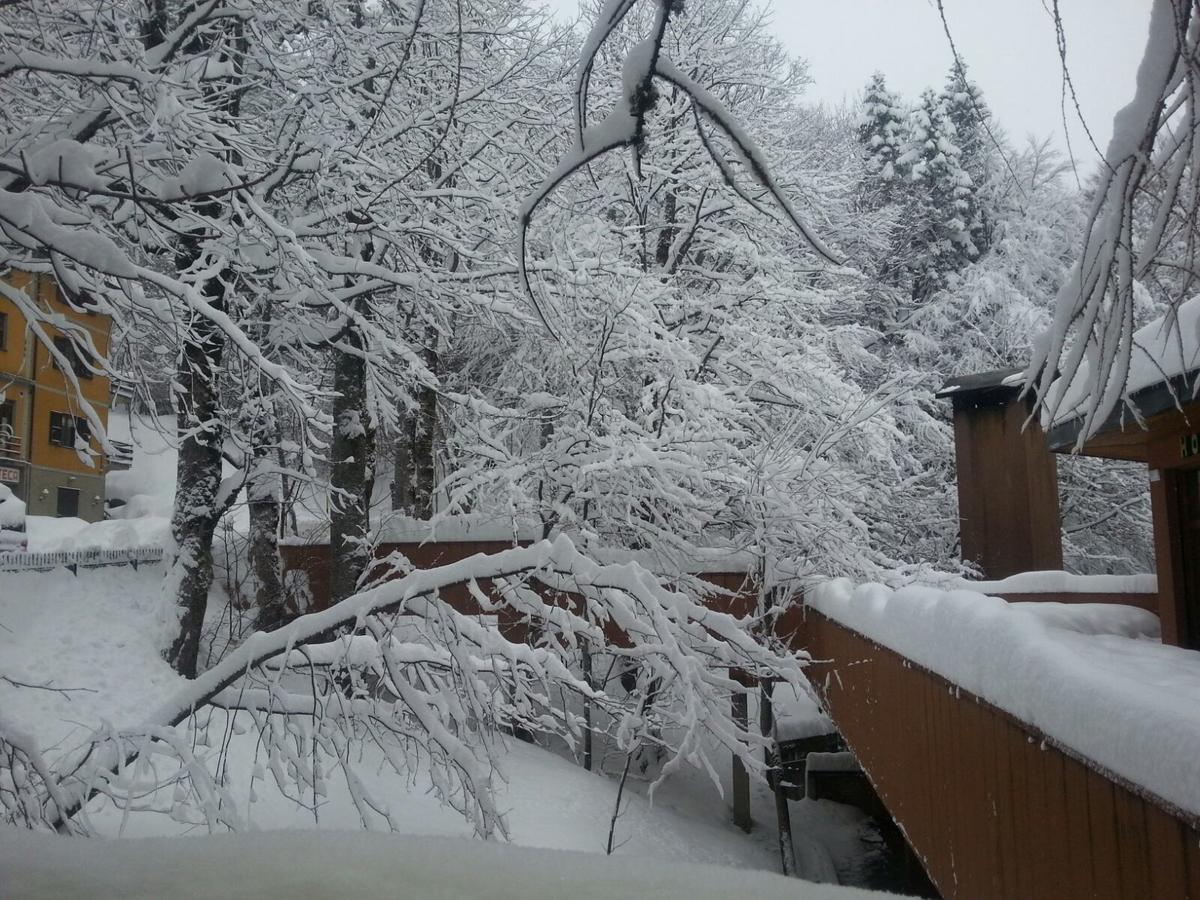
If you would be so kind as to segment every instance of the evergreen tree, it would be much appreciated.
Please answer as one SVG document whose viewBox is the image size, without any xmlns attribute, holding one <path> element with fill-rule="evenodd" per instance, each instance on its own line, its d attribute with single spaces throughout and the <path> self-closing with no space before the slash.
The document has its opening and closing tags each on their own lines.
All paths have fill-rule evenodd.
<svg viewBox="0 0 1200 900">
<path fill-rule="evenodd" d="M 991 139 L 988 130 L 992 115 L 978 86 L 968 78 L 965 64 L 956 63 L 949 74 L 941 96 L 948 118 L 954 125 L 957 145 L 960 151 L 959 164 L 972 180 L 968 229 L 979 254 L 985 253 L 993 242 L 994 214 L 992 182 L 993 156 Z"/>
<path fill-rule="evenodd" d="M 915 226 L 912 240 L 913 300 L 924 301 L 948 284 L 947 276 L 960 270 L 980 254 L 972 239 L 969 225 L 972 215 L 972 179 L 960 164 L 961 151 L 956 141 L 956 132 L 943 99 L 928 88 L 922 95 L 921 104 L 909 115 L 906 147 L 896 164 L 907 171 L 913 188 L 910 201 L 914 208 L 912 219 Z"/>
<path fill-rule="evenodd" d="M 892 189 L 898 175 L 896 163 L 904 149 L 905 131 L 905 113 L 898 96 L 887 89 L 884 75 L 876 71 L 868 84 L 863 99 L 863 111 L 857 134 L 858 139 L 863 146 L 863 155 L 869 179 L 877 183 L 881 205 L 891 199 Z"/>
</svg>

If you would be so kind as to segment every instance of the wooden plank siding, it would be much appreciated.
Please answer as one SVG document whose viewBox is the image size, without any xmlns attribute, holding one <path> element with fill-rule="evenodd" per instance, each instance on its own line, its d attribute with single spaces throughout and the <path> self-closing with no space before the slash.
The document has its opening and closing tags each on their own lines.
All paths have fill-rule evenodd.
<svg viewBox="0 0 1200 900">
<path fill-rule="evenodd" d="M 954 395 L 954 422 L 962 559 L 977 563 L 988 579 L 1000 579 L 1019 572 L 1061 569 L 1063 564 L 1058 500 L 1056 457 L 1046 449 L 1044 435 L 1035 417 L 1031 422 L 1028 402 L 1014 399 L 1006 404 L 974 404 L 965 395 Z"/>
<path fill-rule="evenodd" d="M 802 627 L 803 645 L 815 659 L 810 676 L 847 743 L 944 898 L 1200 898 L 1200 822 L 1066 751 L 994 706 L 811 609 Z"/>
</svg>

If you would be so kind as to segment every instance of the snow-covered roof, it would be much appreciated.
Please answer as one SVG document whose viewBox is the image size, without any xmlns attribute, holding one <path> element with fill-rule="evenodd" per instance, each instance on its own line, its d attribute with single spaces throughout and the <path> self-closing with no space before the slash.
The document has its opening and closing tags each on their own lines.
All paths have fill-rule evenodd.
<svg viewBox="0 0 1200 900">
<path fill-rule="evenodd" d="M 1200 652 L 1164 645 L 1158 640 L 1158 617 L 1137 607 L 1111 604 L 1010 603 L 972 591 L 913 586 L 893 590 L 878 584 L 856 585 L 838 578 L 809 591 L 806 600 L 814 609 L 1000 708 L 1063 747 L 1192 815 L 1200 815 L 1200 722 Z"/>
<path fill-rule="evenodd" d="M 1132 354 L 1123 397 L 1144 415 L 1149 415 L 1174 406 L 1175 398 L 1168 389 L 1168 381 L 1182 377 L 1190 377 L 1200 369 L 1200 296 L 1196 296 L 1180 305 L 1175 311 L 1156 319 L 1134 332 L 1132 340 Z M 1046 409 L 1055 410 L 1052 421 L 1048 414 L 1043 414 L 1043 426 L 1059 427 L 1080 418 L 1086 413 L 1088 397 L 1096 388 L 1089 361 L 1085 358 L 1069 382 L 1064 377 L 1054 381 L 1048 391 Z M 1164 395 L 1156 406 L 1147 406 L 1148 397 L 1135 396 L 1142 392 L 1150 393 L 1156 388 L 1162 388 Z M 1182 403 L 1191 400 L 1191 393 L 1185 393 L 1177 398 Z M 1177 395 L 1179 387 L 1171 385 Z"/>
<path fill-rule="evenodd" d="M 974 374 L 954 376 L 934 395 L 939 399 L 950 398 L 967 394 L 995 394 L 1006 397 L 1014 396 L 1023 385 L 1024 368 L 1010 368 Z"/>
</svg>

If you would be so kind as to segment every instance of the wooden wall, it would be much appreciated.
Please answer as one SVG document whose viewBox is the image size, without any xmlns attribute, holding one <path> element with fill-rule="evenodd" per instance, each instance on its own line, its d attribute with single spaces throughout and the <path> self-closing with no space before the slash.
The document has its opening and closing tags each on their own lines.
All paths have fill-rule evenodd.
<svg viewBox="0 0 1200 900">
<path fill-rule="evenodd" d="M 1029 414 L 1028 403 L 1014 399 L 1005 405 L 975 405 L 957 398 L 954 403 L 954 426 L 962 559 L 979 563 L 987 579 L 1001 579 L 1020 572 L 1062 569 L 1062 552 L 1056 459 L 1046 448 L 1044 434 L 1036 419 L 1024 427 Z"/>
<path fill-rule="evenodd" d="M 809 678 L 824 695 L 832 718 L 944 897 L 979 898 L 1192 898 L 1200 900 L 1200 833 L 1197 822 L 1103 774 L 1002 711 L 814 611 L 808 609 L 803 629 L 804 643 L 814 659 L 834 661 L 812 665 Z"/>
</svg>

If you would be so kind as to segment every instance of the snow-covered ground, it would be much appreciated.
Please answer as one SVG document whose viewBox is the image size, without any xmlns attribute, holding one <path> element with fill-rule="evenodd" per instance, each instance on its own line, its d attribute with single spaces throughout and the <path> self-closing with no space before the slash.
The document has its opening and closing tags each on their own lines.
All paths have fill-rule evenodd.
<svg viewBox="0 0 1200 900">
<path fill-rule="evenodd" d="M 894 590 L 878 584 L 854 585 L 842 578 L 819 585 L 806 596 L 811 607 L 988 701 L 1084 757 L 1190 813 L 1200 815 L 1200 652 L 1161 644 L 1157 616 L 1136 607 L 1110 604 L 1011 603 L 973 591 L 912 586 Z"/>
<path fill-rule="evenodd" d="M 53 747 L 50 758 L 81 743 L 93 729 L 107 722 L 119 725 L 136 722 L 150 706 L 175 690 L 181 681 L 160 655 L 173 629 L 173 612 L 158 589 L 163 576 L 159 566 L 116 566 L 82 571 L 79 577 L 62 568 L 50 572 L 0 573 L 0 677 L 0 701 L 0 717 L 35 736 L 43 747 Z M 53 688 L 44 691 L 16 686 L 12 681 Z"/>
<path fill-rule="evenodd" d="M 52 765 L 83 745 L 94 728 L 136 726 L 145 714 L 177 691 L 183 682 L 160 657 L 175 628 L 173 608 L 163 594 L 161 565 L 143 565 L 137 570 L 123 566 L 71 572 L 0 573 L 0 676 L 0 714 L 6 727 L 33 736 Z M 671 776 L 648 798 L 648 782 L 635 779 L 626 789 L 615 831 L 616 853 L 631 865 L 555 863 L 553 871 L 592 872 L 584 881 L 610 893 L 627 893 L 624 879 L 634 872 L 647 876 L 661 864 L 663 885 L 679 882 L 681 870 L 666 863 L 731 866 L 744 871 L 738 875 L 703 880 L 714 888 L 707 896 L 726 894 L 727 877 L 772 897 L 771 873 L 778 865 L 772 804 L 764 786 L 754 787 L 755 828 L 748 836 L 731 824 L 728 771 L 721 770 L 724 797 L 704 773 L 687 769 Z M 525 847 L 603 854 L 617 794 L 617 779 L 585 770 L 552 751 L 508 738 L 493 753 L 503 781 L 496 794 L 512 843 Z M 316 812 L 260 782 L 253 800 L 248 786 L 235 784 L 251 775 L 258 736 L 245 715 L 229 729 L 226 712 L 208 709 L 195 718 L 196 751 L 214 762 L 222 749 L 227 755 L 243 822 L 253 831 L 360 830 L 360 818 L 345 786 L 333 778 Z M 357 768 L 373 795 L 384 797 L 402 834 L 442 837 L 445 842 L 427 841 L 411 863 L 475 853 L 453 842 L 471 837 L 472 825 L 432 796 L 427 770 L 419 765 L 404 778 L 389 771 L 366 748 Z M 862 812 L 825 801 L 792 804 L 798 854 L 810 879 L 856 878 L 871 850 L 861 840 L 871 829 Z M 232 845 L 219 841 L 193 842 L 190 837 L 165 851 L 137 849 L 138 844 L 107 845 L 111 860 L 137 860 L 152 870 L 125 863 L 102 867 L 116 894 L 132 883 L 148 896 L 177 862 L 177 872 L 219 863 Z M 95 834 L 131 838 L 205 835 L 203 820 L 173 810 L 170 788 L 139 801 L 139 809 L 127 814 L 102 797 L 91 802 L 82 819 Z M 66 890 L 93 865 L 91 844 L 53 842 L 0 859 L 6 877 L 34 878 L 21 888 L 36 896 Z M 374 877 L 394 877 L 413 839 L 367 839 L 362 890 L 371 891 Z M 254 837 L 265 849 L 322 861 L 313 871 L 335 866 L 338 853 L 308 852 L 313 845 L 336 848 L 349 839 L 334 834 L 328 838 Z M 444 895 L 479 891 L 451 874 Z M 553 879 L 542 886 L 516 881 L 532 892 L 556 893 L 565 887 Z M 414 884 L 437 873 L 434 866 L 413 872 Z M 523 869 L 534 857 L 517 855 L 511 866 Z M 222 871 L 238 872 L 240 863 L 218 864 Z M 790 895 L 824 897 L 827 892 Z"/>
<path fill-rule="evenodd" d="M 606 858 L 592 854 L 548 851 L 458 839 L 336 832 L 207 836 L 188 840 L 155 839 L 106 842 L 58 838 L 6 830 L 0 833 L 0 868 L 5 896 L 31 898 L 90 896 L 153 898 L 176 896 L 193 898 L 286 897 L 290 900 L 331 897 L 518 898 L 701 898 L 753 897 L 798 900 L 853 900 L 882 894 L 787 879 L 767 872 L 749 872 L 698 863 Z"/>
<path fill-rule="evenodd" d="M 155 896 L 173 873 L 220 870 L 230 880 L 203 882 L 213 897 L 270 886 L 270 892 L 306 896 L 278 886 L 303 882 L 310 896 L 323 896 L 326 878 L 366 896 L 398 877 L 431 897 L 482 893 L 492 896 L 590 895 L 639 894 L 726 896 L 735 892 L 806 897 L 857 896 L 774 879 L 778 861 L 772 799 L 762 785 L 753 786 L 754 831 L 747 835 L 731 824 L 729 766 L 720 767 L 721 790 L 702 772 L 685 768 L 663 781 L 649 798 L 649 781 L 635 776 L 627 786 L 615 830 L 617 864 L 582 853 L 603 855 L 617 794 L 616 778 L 583 770 L 558 746 L 554 751 L 507 738 L 492 753 L 501 777 L 496 801 L 505 814 L 509 840 L 525 850 L 467 844 L 473 826 L 431 794 L 428 770 L 418 765 L 404 778 L 385 768 L 378 748 L 366 748 L 357 770 L 374 796 L 385 797 L 401 836 L 366 835 L 349 791 L 335 780 L 315 810 L 264 786 L 236 785 L 242 821 L 254 832 L 255 853 L 236 853 L 245 839 L 209 838 L 202 820 L 173 808 L 169 788 L 141 800 L 136 811 L 117 809 L 109 799 L 96 798 L 81 816 L 92 833 L 129 840 L 103 845 L 17 834 L 0 839 L 4 894 L 52 895 L 88 882 L 92 893 Z M 52 766 L 83 746 L 95 729 L 133 727 L 184 684 L 160 655 L 176 630 L 176 611 L 163 591 L 163 566 L 146 565 L 0 574 L 0 714 L 4 727 L 32 736 Z M 36 552 L 163 546 L 167 541 L 176 454 L 165 436 L 146 422 L 113 415 L 113 436 L 135 443 L 132 469 L 109 474 L 109 496 L 126 501 L 106 522 L 29 517 L 29 550 Z M 860 811 L 826 801 L 792 803 L 797 855 L 810 880 L 856 879 L 873 864 L 872 825 Z M 225 753 L 234 783 L 247 780 L 254 769 L 258 732 L 220 710 L 204 710 L 192 722 L 197 752 L 212 762 Z M 781 724 L 808 729 L 825 721 L 807 696 L 785 709 Z M 218 582 L 210 601 L 210 618 L 219 617 L 227 602 Z M 507 873 L 503 885 L 478 880 L 495 855 L 495 870 Z M 259 866 L 259 858 L 290 859 L 292 864 Z M 427 526 L 411 527 L 412 539 L 428 539 Z M 186 836 L 187 840 L 145 844 L 142 839 Z M 511 531 L 511 524 L 482 523 L 478 526 Z M 275 833 L 321 831 L 321 836 Z M 341 863 L 353 856 L 353 875 Z"/>
</svg>

